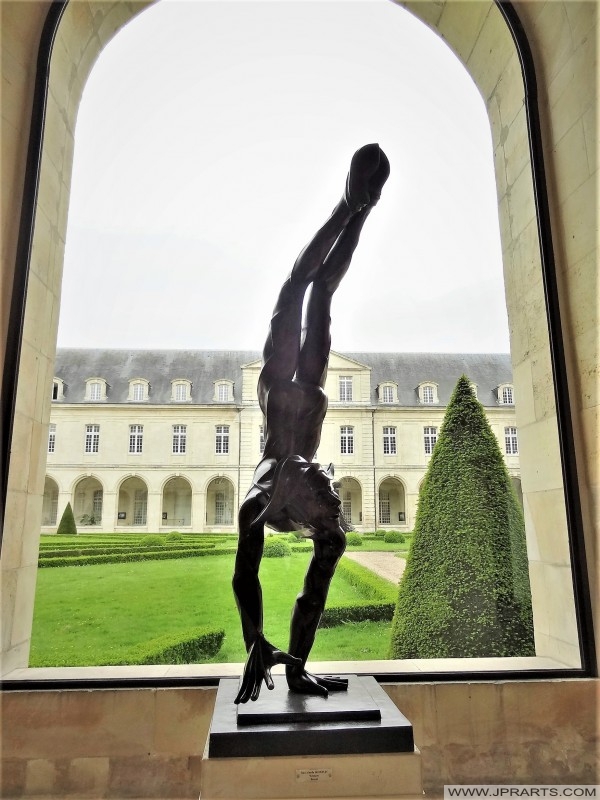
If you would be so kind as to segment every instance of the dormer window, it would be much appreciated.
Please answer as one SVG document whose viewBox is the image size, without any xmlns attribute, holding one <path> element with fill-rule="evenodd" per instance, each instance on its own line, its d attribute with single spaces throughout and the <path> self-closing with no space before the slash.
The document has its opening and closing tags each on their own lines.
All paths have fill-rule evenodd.
<svg viewBox="0 0 600 800">
<path fill-rule="evenodd" d="M 514 405 L 514 390 L 512 384 L 503 384 L 498 387 L 498 403 L 502 405 Z"/>
<path fill-rule="evenodd" d="M 136 379 L 129 382 L 129 401 L 134 402 L 144 402 L 148 400 L 149 392 L 149 381 L 142 379 Z"/>
<path fill-rule="evenodd" d="M 228 403 L 234 401 L 234 393 L 233 395 L 234 383 L 231 381 L 222 380 L 215 382 L 215 391 L 214 400 L 220 403 Z"/>
<path fill-rule="evenodd" d="M 107 385 L 105 380 L 101 378 L 90 378 L 86 380 L 86 389 L 85 400 L 87 401 L 96 402 L 106 400 L 106 393 Z"/>
<path fill-rule="evenodd" d="M 64 385 L 63 381 L 59 378 L 54 377 L 53 381 L 52 392 L 52 400 L 57 401 L 62 400 L 64 396 Z"/>
<path fill-rule="evenodd" d="M 439 402 L 438 397 L 438 385 L 432 382 L 425 382 L 420 384 L 418 388 L 419 401 L 423 404 L 436 404 Z"/>
<path fill-rule="evenodd" d="M 389 382 L 387 383 L 383 383 L 378 386 L 378 394 L 379 402 L 384 403 L 393 403 L 397 402 L 397 384 Z"/>
<path fill-rule="evenodd" d="M 188 402 L 191 398 L 191 391 L 192 385 L 190 381 L 182 379 L 172 381 L 172 401 L 177 402 Z"/>
<path fill-rule="evenodd" d="M 478 389 L 477 384 L 471 382 L 470 385 L 470 387 L 474 397 L 477 399 L 478 397 Z"/>
</svg>

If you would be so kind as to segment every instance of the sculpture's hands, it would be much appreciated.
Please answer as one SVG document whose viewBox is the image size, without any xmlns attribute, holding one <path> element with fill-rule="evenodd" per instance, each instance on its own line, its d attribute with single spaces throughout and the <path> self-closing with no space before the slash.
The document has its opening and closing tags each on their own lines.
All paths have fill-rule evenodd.
<svg viewBox="0 0 600 800">
<path fill-rule="evenodd" d="M 327 697 L 330 691 L 346 691 L 348 688 L 348 679 L 337 676 L 315 676 L 305 670 L 302 666 L 300 667 L 294 665 L 286 668 L 286 677 L 290 691 L 303 694 L 320 695 L 318 696 Z"/>
<path fill-rule="evenodd" d="M 245 703 L 249 700 L 255 701 L 259 696 L 263 681 L 269 690 L 273 689 L 274 685 L 270 670 L 274 665 L 279 664 L 296 667 L 301 666 L 301 659 L 296 658 L 270 644 L 263 635 L 259 634 L 249 650 L 241 685 L 234 704 Z"/>
</svg>

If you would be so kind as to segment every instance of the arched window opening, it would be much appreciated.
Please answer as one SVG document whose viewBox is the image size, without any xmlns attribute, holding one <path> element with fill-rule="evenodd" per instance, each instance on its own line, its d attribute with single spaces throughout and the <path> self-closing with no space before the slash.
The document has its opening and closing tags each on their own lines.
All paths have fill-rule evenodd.
<svg viewBox="0 0 600 800">
<path fill-rule="evenodd" d="M 103 489 L 102 485 L 98 479 L 94 477 L 85 477 L 78 481 L 73 492 L 73 501 L 72 506 L 75 518 L 76 524 L 83 526 L 101 526 L 102 522 L 103 502 Z"/>
<path fill-rule="evenodd" d="M 383 526 L 388 526 L 392 527 L 403 526 L 406 524 L 406 516 L 405 493 L 403 484 L 397 478 L 386 478 L 381 484 L 379 488 L 379 524 Z"/>
<path fill-rule="evenodd" d="M 362 488 L 360 482 L 354 478 L 350 477 L 343 477 L 339 482 L 338 494 L 342 503 L 342 511 L 344 518 L 349 525 L 354 528 L 362 525 L 363 519 L 362 502 Z"/>
<path fill-rule="evenodd" d="M 44 486 L 44 491 L 42 509 L 42 526 L 54 526 L 57 524 L 58 504 L 59 490 L 56 481 L 48 476 L 46 476 Z"/>
<path fill-rule="evenodd" d="M 208 527 L 228 527 L 233 525 L 234 521 L 234 500 L 235 496 L 234 487 L 231 481 L 226 478 L 220 477 L 212 480 L 208 485 L 206 497 L 206 506 L 207 510 L 206 519 Z"/>
<path fill-rule="evenodd" d="M 117 527 L 142 527 L 147 525 L 148 488 L 144 480 L 137 476 L 133 476 L 124 480 L 119 489 L 118 497 Z"/>
<path fill-rule="evenodd" d="M 185 478 L 177 476 L 170 479 L 165 485 L 163 490 L 162 505 L 162 526 L 171 529 L 189 528 L 192 523 L 192 492 L 190 482 Z"/>
<path fill-rule="evenodd" d="M 533 393 L 537 402 L 526 409 L 523 441 L 520 454 L 530 468 L 528 475 L 536 475 L 537 483 L 523 480 L 523 499 L 528 511 L 528 537 L 534 542 L 543 542 L 545 532 L 552 523 L 548 516 L 548 509 L 562 508 L 564 491 L 561 480 L 559 440 L 565 445 L 569 428 L 564 394 L 558 398 L 561 426 L 557 433 L 553 404 L 553 386 L 555 378 L 551 363 L 559 364 L 558 380 L 565 381 L 560 354 L 554 348 L 550 354 L 545 318 L 530 314 L 532 308 L 543 308 L 541 269 L 538 258 L 536 206 L 529 184 L 530 166 L 526 155 L 516 164 L 508 158 L 507 131 L 513 152 L 527 153 L 525 115 L 518 102 L 522 84 L 519 77 L 515 54 L 510 69 L 491 58 L 489 74 L 475 76 L 483 85 L 493 73 L 493 83 L 484 94 L 488 98 L 490 115 L 499 110 L 499 119 L 493 119 L 497 161 L 505 186 L 499 181 L 500 206 L 504 221 L 503 232 L 505 250 L 512 255 L 507 260 L 507 300 L 517 321 L 527 319 L 531 327 L 515 325 L 511 345 L 517 397 L 529 397 Z M 534 615 L 548 621 L 537 640 L 538 654 L 553 658 L 563 658 L 567 666 L 578 667 L 580 650 L 576 626 L 570 562 L 568 552 L 557 565 L 555 558 L 545 558 L 535 546 L 531 558 L 531 568 L 534 575 Z M 561 587 L 555 594 L 566 599 L 560 610 L 558 623 L 546 611 L 550 578 Z M 547 444 L 543 476 L 533 469 L 542 444 Z M 141 497 L 148 492 L 144 485 L 134 490 L 141 493 L 131 518 L 145 519 L 146 510 L 141 514 Z M 100 386 L 100 397 L 85 396 L 87 400 L 97 401 L 106 398 L 106 387 Z M 382 486 L 383 492 L 388 492 L 389 514 L 393 515 L 391 488 Z M 509 118 L 504 102 L 521 109 Z M 560 514 L 560 535 L 567 535 L 567 524 Z M 25 321 L 25 334 L 31 328 L 30 312 Z M 495 85 L 502 85 L 503 95 L 493 93 Z M 501 13 L 492 5 L 490 15 L 495 18 Z M 570 477 L 569 496 L 573 499 L 574 483 Z M 126 482 L 119 489 L 119 509 L 124 489 Z M 90 394 L 96 395 L 97 387 L 90 386 Z M 548 498 L 553 502 L 540 502 L 542 497 Z M 450 32 L 450 40 L 460 35 Z M 527 261 L 528 270 L 523 269 L 523 260 Z M 553 268 L 545 263 L 544 270 Z M 548 223 L 543 218 L 542 228 Z M 474 48 L 465 47 L 465 53 Z"/>
</svg>

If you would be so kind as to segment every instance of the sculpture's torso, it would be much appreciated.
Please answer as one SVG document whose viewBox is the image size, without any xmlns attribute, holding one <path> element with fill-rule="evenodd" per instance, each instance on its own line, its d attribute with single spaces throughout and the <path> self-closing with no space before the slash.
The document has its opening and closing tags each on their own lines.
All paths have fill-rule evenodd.
<svg viewBox="0 0 600 800">
<path fill-rule="evenodd" d="M 310 462 L 315 456 L 320 440 L 322 424 L 327 410 L 327 397 L 321 387 L 292 380 L 279 380 L 263 392 L 259 386 L 259 402 L 266 419 L 264 459 L 271 458 L 278 460 L 291 455 L 299 455 Z"/>
</svg>

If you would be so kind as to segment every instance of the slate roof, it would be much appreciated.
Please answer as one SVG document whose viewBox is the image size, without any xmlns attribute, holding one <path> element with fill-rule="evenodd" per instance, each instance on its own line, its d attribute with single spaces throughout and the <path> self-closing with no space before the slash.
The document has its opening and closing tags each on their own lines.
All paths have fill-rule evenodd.
<svg viewBox="0 0 600 800">
<path fill-rule="evenodd" d="M 150 385 L 148 402 L 152 404 L 166 404 L 171 402 L 172 393 L 171 380 L 188 379 L 192 384 L 192 404 L 214 404 L 214 381 L 229 380 L 234 383 L 234 396 L 236 401 L 241 401 L 242 377 L 242 365 L 261 357 L 261 353 L 246 351 L 180 350 L 144 350 L 59 348 L 56 355 L 55 375 L 65 383 L 64 400 L 70 403 L 84 402 L 86 380 L 93 377 L 103 378 L 107 383 L 107 403 L 128 403 L 130 380 L 140 378 L 147 380 Z"/>
<path fill-rule="evenodd" d="M 460 376 L 465 374 L 471 382 L 477 385 L 477 397 L 484 406 L 497 406 L 496 390 L 499 385 L 512 382 L 512 366 L 509 354 L 464 354 L 442 353 L 386 353 L 348 352 L 343 354 L 350 358 L 365 364 L 371 367 L 371 381 L 372 403 L 378 403 L 377 386 L 381 383 L 392 381 L 398 383 L 398 406 L 412 406 L 419 405 L 417 387 L 424 382 L 432 382 L 438 385 L 439 405 L 446 405 Z"/>
<path fill-rule="evenodd" d="M 149 403 L 164 404 L 172 402 L 171 380 L 186 379 L 192 382 L 192 404 L 214 404 L 214 381 L 227 380 L 233 381 L 235 401 L 241 402 L 242 366 L 261 358 L 259 351 L 82 349 L 76 348 L 58 348 L 54 374 L 64 382 L 64 401 L 71 403 L 84 402 L 86 380 L 93 377 L 103 378 L 108 383 L 107 398 L 108 403 L 127 403 L 129 394 L 129 381 L 140 377 L 150 383 Z M 380 383 L 395 382 L 398 386 L 398 406 L 419 406 L 417 388 L 420 383 L 431 381 L 438 385 L 439 406 L 447 404 L 457 380 L 464 373 L 478 387 L 478 399 L 485 406 L 497 406 L 496 389 L 500 384 L 512 382 L 512 369 L 509 354 L 389 353 L 353 352 L 337 354 L 363 364 L 371 369 L 372 404 L 378 404 L 377 387 Z"/>
</svg>

